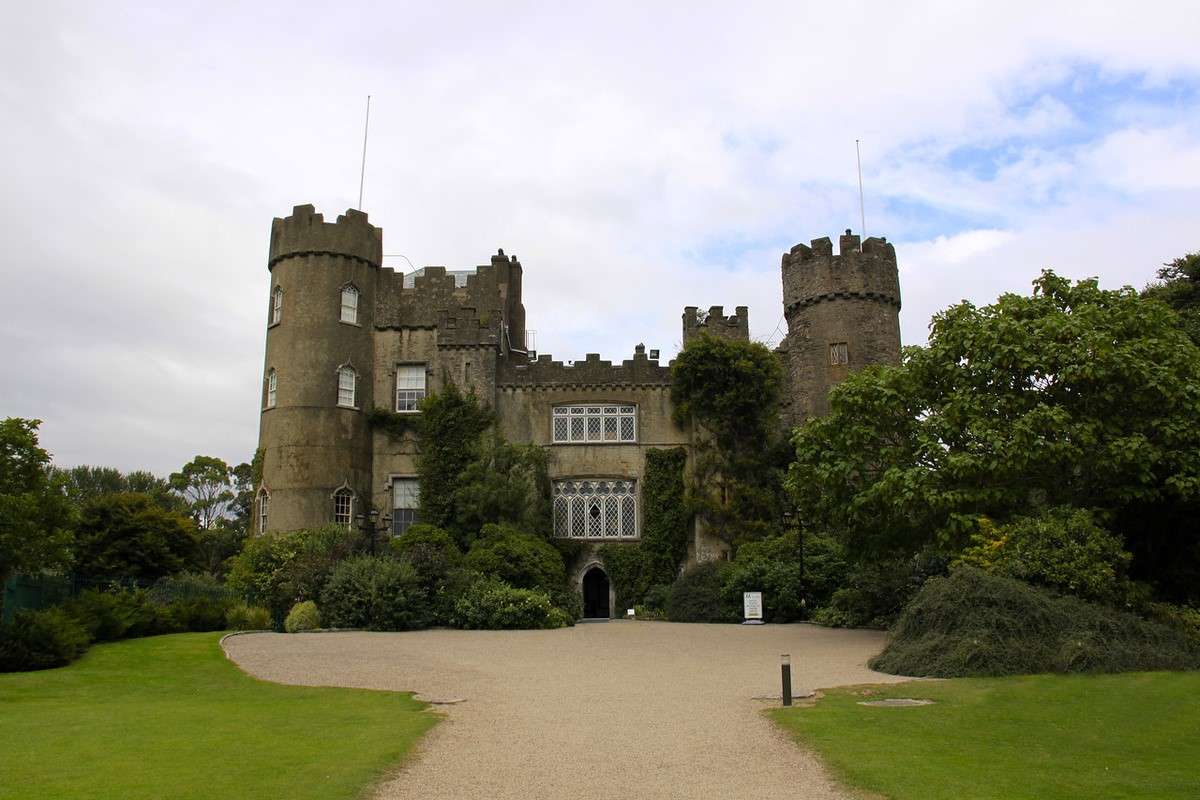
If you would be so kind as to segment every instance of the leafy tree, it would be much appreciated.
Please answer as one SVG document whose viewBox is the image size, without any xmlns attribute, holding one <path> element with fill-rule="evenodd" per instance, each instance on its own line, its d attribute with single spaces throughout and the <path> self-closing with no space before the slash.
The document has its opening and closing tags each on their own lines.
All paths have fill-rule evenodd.
<svg viewBox="0 0 1200 800">
<path fill-rule="evenodd" d="M 456 511 L 456 493 L 462 485 L 461 475 L 479 454 L 481 437 L 492 421 L 491 413 L 482 407 L 474 393 L 464 394 L 451 382 L 441 392 L 429 395 L 420 403 L 420 414 L 417 426 L 420 438 L 420 452 L 417 458 L 417 468 L 420 484 L 419 515 L 422 522 L 461 534 Z M 459 538 L 460 544 L 465 544 L 465 538 Z"/>
<path fill-rule="evenodd" d="M 912 556 L 930 545 L 952 556 L 963 548 L 984 517 L 1002 522 L 1052 506 L 1090 507 L 1115 514 L 1138 506 L 1176 507 L 1194 502 L 1200 494 L 1200 352 L 1165 305 L 1143 298 L 1130 288 L 1102 291 L 1094 279 L 1072 283 L 1048 271 L 1035 281 L 1033 296 L 1006 294 L 987 307 L 962 302 L 934 316 L 928 348 L 906 348 L 901 366 L 866 368 L 831 391 L 829 416 L 806 423 L 795 435 L 796 459 L 787 482 L 809 527 L 839 534 L 853 557 Z M 1136 540 L 1146 532 L 1128 521 L 1114 527 L 1137 557 Z M 1194 529 L 1175 530 L 1172 554 L 1186 553 Z"/>
<path fill-rule="evenodd" d="M 1157 272 L 1158 281 L 1147 286 L 1143 292 L 1143 296 L 1164 302 L 1179 314 L 1182 326 L 1194 342 L 1200 345 L 1200 252 L 1187 254 L 1164 265 Z"/>
<path fill-rule="evenodd" d="M 196 535 L 194 523 L 183 514 L 164 510 L 147 495 L 131 493 L 101 495 L 87 502 L 82 510 L 76 532 L 75 559 L 75 575 L 91 579 L 125 579 L 152 580 L 182 571 L 192 564 L 196 553 Z"/>
<path fill-rule="evenodd" d="M 6 418 L 0 425 L 0 586 L 14 571 L 35 572 L 60 568 L 69 562 L 70 530 L 73 514 L 64 493 L 62 479 L 49 471 L 50 455 L 38 445 L 37 431 L 41 420 Z"/>
<path fill-rule="evenodd" d="M 687 497 L 688 505 L 712 533 L 735 549 L 742 543 L 764 537 L 777 525 L 782 507 L 782 473 L 788 456 L 778 429 L 777 414 L 784 373 L 778 359 L 764 345 L 703 335 L 690 341 L 673 364 L 671 396 L 676 420 L 681 426 L 694 421 L 693 440 L 695 455 Z"/>
<path fill-rule="evenodd" d="M 468 544 L 485 524 L 507 524 L 550 538 L 552 531 L 550 498 L 551 490 L 545 450 L 537 445 L 511 445 L 494 432 L 482 437 L 476 458 L 462 470 L 454 493 L 455 519 L 459 541 Z"/>
<path fill-rule="evenodd" d="M 237 497 L 233 489 L 233 471 L 227 463 L 217 457 L 198 455 L 178 472 L 171 474 L 169 480 L 171 487 L 184 498 L 198 527 L 204 530 L 210 529 L 220 520 L 224 518 Z"/>
<path fill-rule="evenodd" d="M 341 561 L 363 550 L 362 536 L 358 531 L 337 525 L 329 525 L 324 527 L 250 537 L 246 540 L 242 551 L 231 559 L 227 584 L 250 602 L 269 608 L 279 624 L 295 602 L 317 599 L 333 570 Z"/>
<path fill-rule="evenodd" d="M 106 494 L 131 493 L 144 494 L 151 497 L 165 510 L 186 512 L 187 508 L 183 499 L 173 492 L 169 482 L 147 471 L 139 470 L 126 473 L 111 467 L 82 465 L 70 468 L 52 468 L 55 474 L 63 480 L 67 496 L 77 508 L 81 508 L 89 501 Z"/>
</svg>

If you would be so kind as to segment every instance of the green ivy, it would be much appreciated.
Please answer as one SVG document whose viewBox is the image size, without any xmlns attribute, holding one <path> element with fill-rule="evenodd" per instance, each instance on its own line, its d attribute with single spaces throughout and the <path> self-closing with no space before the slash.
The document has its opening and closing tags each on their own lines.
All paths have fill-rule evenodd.
<svg viewBox="0 0 1200 800">
<path fill-rule="evenodd" d="M 462 474 L 479 456 L 482 435 L 492 422 L 492 413 L 482 406 L 474 393 L 464 394 L 451 382 L 441 392 L 429 395 L 421 402 L 417 425 L 420 441 L 420 450 L 416 463 L 420 484 L 419 514 L 422 522 L 448 530 L 456 530 L 456 507 L 455 496 L 462 483 Z"/>
<path fill-rule="evenodd" d="M 609 544 L 602 547 L 600 553 L 621 605 L 640 605 L 650 587 L 670 584 L 675 580 L 680 565 L 687 555 L 688 538 L 692 528 L 692 517 L 685 502 L 684 470 L 687 454 L 684 448 L 647 450 L 642 495 L 645 521 L 640 542 L 632 545 Z"/>
<path fill-rule="evenodd" d="M 367 414 L 367 421 L 370 427 L 380 430 L 395 439 L 402 438 L 405 433 L 418 430 L 419 424 L 419 417 L 410 413 L 402 414 L 385 408 L 375 407 L 369 410 Z"/>
</svg>

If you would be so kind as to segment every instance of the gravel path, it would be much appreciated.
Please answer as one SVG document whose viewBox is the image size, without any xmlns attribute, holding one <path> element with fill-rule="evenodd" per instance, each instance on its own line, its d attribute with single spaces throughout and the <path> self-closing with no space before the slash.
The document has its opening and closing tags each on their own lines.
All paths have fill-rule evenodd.
<svg viewBox="0 0 1200 800">
<path fill-rule="evenodd" d="M 466 698 L 461 704 L 441 706 L 448 718 L 422 741 L 414 758 L 378 790 L 378 800 L 467 800 L 474 798 L 557 800 L 568 798 L 843 798 L 817 761 L 779 732 L 760 711 L 774 704 L 751 698 L 779 694 L 779 654 L 791 653 L 795 693 L 836 685 L 902 680 L 867 670 L 864 662 L 883 646 L 883 634 L 799 625 L 736 626 L 616 621 L 558 630 L 498 632 L 440 630 L 406 633 L 250 634 L 226 639 L 225 650 L 241 667 L 256 676 L 276 682 L 416 691 L 427 698 Z"/>
</svg>

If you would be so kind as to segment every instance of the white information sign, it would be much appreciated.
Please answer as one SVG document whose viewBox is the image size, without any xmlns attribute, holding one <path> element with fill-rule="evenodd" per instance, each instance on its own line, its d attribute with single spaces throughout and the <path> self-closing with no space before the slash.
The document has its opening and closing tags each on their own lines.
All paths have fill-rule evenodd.
<svg viewBox="0 0 1200 800">
<path fill-rule="evenodd" d="M 744 592 L 744 619 L 749 620 L 762 620 L 762 592 Z"/>
</svg>

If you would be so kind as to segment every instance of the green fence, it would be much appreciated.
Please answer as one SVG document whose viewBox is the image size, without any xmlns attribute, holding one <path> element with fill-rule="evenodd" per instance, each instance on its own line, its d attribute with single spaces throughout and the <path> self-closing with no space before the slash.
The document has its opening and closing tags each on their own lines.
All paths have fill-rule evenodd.
<svg viewBox="0 0 1200 800">
<path fill-rule="evenodd" d="M 8 624 L 17 610 L 26 609 L 40 609 L 62 602 L 77 594 L 74 579 L 63 576 L 34 576 L 14 575 L 5 582 L 3 591 L 2 622 Z"/>
</svg>

